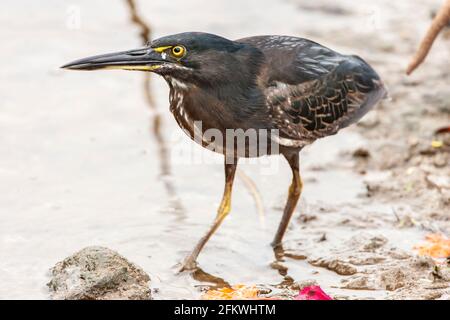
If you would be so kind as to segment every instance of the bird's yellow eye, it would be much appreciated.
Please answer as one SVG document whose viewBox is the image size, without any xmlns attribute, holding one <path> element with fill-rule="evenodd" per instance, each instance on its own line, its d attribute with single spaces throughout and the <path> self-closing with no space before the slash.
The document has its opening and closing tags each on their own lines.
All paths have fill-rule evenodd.
<svg viewBox="0 0 450 320">
<path fill-rule="evenodd" d="M 186 49 L 182 46 L 174 46 L 172 49 L 172 53 L 174 57 L 179 58 L 183 57 L 185 54 L 186 53 Z"/>
</svg>

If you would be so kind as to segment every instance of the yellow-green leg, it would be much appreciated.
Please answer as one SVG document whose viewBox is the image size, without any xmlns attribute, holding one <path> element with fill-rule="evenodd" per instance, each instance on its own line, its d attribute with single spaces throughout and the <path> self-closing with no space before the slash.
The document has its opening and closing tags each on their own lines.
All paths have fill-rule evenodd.
<svg viewBox="0 0 450 320">
<path fill-rule="evenodd" d="M 284 155 L 288 162 L 291 168 L 293 176 L 292 182 L 290 186 L 289 191 L 287 202 L 284 210 L 282 218 L 272 244 L 275 248 L 281 245 L 283 237 L 285 233 L 292 215 L 294 211 L 299 198 L 301 194 L 303 184 L 301 178 L 299 171 L 299 152 L 293 152 Z"/>
<path fill-rule="evenodd" d="M 230 211 L 231 207 L 231 200 L 232 188 L 236 169 L 237 165 L 237 160 L 232 164 L 225 163 L 225 187 L 223 197 L 215 219 L 212 225 L 208 231 L 200 240 L 197 244 L 192 252 L 187 256 L 182 265 L 180 271 L 191 270 L 196 268 L 196 261 L 198 256 L 205 245 L 210 238 L 218 228 L 224 219 Z"/>
</svg>

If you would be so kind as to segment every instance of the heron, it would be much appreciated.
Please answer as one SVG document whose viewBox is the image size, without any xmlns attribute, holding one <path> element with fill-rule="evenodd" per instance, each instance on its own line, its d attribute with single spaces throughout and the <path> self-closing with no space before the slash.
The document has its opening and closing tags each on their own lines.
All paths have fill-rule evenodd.
<svg viewBox="0 0 450 320">
<path fill-rule="evenodd" d="M 62 68 L 76 70 L 118 69 L 151 72 L 161 76 L 166 80 L 170 91 L 169 97 L 170 109 L 177 123 L 190 138 L 204 147 L 224 155 L 225 182 L 223 196 L 213 223 L 183 262 L 180 271 L 197 268 L 197 258 L 205 245 L 230 212 L 233 183 L 238 162 L 240 158 L 280 155 L 286 159 L 292 171 L 292 179 L 283 213 L 272 243 L 273 248 L 280 247 L 284 236 L 301 194 L 303 185 L 300 173 L 300 151 L 318 139 L 336 134 L 339 130 L 357 122 L 385 96 L 387 91 L 380 77 L 368 63 L 356 55 L 345 55 L 305 38 L 276 35 L 256 36 L 232 40 L 213 34 L 201 32 L 186 32 L 155 39 L 141 48 L 85 58 L 66 64 Z M 246 139 L 240 147 L 236 142 L 237 135 L 227 133 L 239 131 L 245 133 L 251 130 L 267 133 L 254 139 Z M 209 129 L 220 134 L 206 134 Z"/>
</svg>

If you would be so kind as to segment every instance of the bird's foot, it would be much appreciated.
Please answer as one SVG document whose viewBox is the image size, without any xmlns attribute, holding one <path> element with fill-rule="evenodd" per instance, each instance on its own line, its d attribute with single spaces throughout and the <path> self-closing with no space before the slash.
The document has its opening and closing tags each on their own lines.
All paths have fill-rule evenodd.
<svg viewBox="0 0 450 320">
<path fill-rule="evenodd" d="M 271 245 L 273 249 L 274 254 L 277 261 L 284 261 L 284 257 L 285 253 L 282 243 L 283 242 L 275 242 L 275 241 L 271 243 Z"/>
<path fill-rule="evenodd" d="M 282 242 L 277 240 L 275 240 L 271 242 L 271 245 L 274 250 L 282 248 Z"/>
<path fill-rule="evenodd" d="M 178 271 L 178 273 L 181 273 L 187 271 L 193 271 L 199 268 L 196 261 L 188 257 L 181 265 L 181 266 Z"/>
</svg>

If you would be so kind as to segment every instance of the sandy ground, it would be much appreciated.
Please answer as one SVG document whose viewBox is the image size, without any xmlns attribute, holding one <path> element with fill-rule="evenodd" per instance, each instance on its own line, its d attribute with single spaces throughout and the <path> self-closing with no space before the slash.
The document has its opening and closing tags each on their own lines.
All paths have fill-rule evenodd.
<svg viewBox="0 0 450 320">
<path fill-rule="evenodd" d="M 391 97 L 363 119 L 361 123 L 320 141 L 302 151 L 301 164 L 305 187 L 296 215 L 287 235 L 283 251 L 273 252 L 269 245 L 279 220 L 290 178 L 289 167 L 278 157 L 265 158 L 259 163 L 244 163 L 240 169 L 256 183 L 262 203 L 263 217 L 248 187 L 248 180 L 239 174 L 234 194 L 232 212 L 200 257 L 200 269 L 193 274 L 175 275 L 176 265 L 195 243 L 213 218 L 222 190 L 223 171 L 221 157 L 202 150 L 184 137 L 169 113 L 167 85 L 160 79 L 152 78 L 151 89 L 157 112 L 149 108 L 144 89 L 144 75 L 133 72 L 76 73 L 59 70 L 57 66 L 86 55 L 140 47 L 139 29 L 130 22 L 128 9 L 123 1 L 112 1 L 105 12 L 103 1 L 74 0 L 70 5 L 54 0 L 38 4 L 31 0 L 25 5 L 8 0 L 0 16 L 1 23 L 0 38 L 6 45 L 0 53 L 2 63 L 0 119 L 0 298 L 48 298 L 48 270 L 58 261 L 87 245 L 102 245 L 118 251 L 150 274 L 154 298 L 198 298 L 205 288 L 227 284 L 257 284 L 272 291 L 291 290 L 299 283 L 315 280 L 328 294 L 341 299 L 448 299 L 448 277 L 442 264 L 438 269 L 431 258 L 417 257 L 413 248 L 430 233 L 450 234 L 450 193 L 449 138 L 443 135 L 433 137 L 434 130 L 450 124 L 450 32 L 438 39 L 426 63 L 409 78 L 404 75 L 405 66 L 430 21 L 431 11 L 438 7 L 439 1 L 340 1 L 338 5 L 330 1 L 263 1 L 234 1 L 210 2 L 202 0 L 190 1 L 188 11 L 177 1 L 139 1 L 139 12 L 151 26 L 154 37 L 187 30 L 203 30 L 234 38 L 260 34 L 288 34 L 306 37 L 346 53 L 357 53 L 374 66 L 386 83 Z M 445 142 L 442 148 L 431 148 L 431 142 L 437 139 Z M 155 118 L 160 122 L 160 137 L 154 134 Z"/>
</svg>

